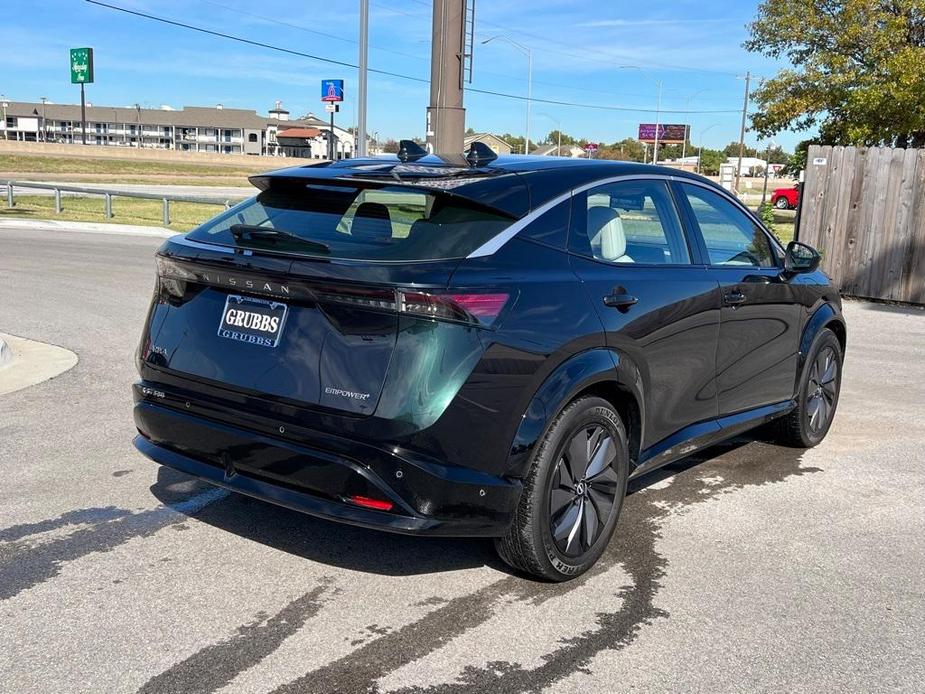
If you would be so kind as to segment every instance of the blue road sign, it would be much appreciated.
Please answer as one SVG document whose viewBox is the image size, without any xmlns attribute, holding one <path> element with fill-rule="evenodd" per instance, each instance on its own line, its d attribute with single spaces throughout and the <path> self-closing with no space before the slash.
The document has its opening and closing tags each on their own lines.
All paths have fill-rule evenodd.
<svg viewBox="0 0 925 694">
<path fill-rule="evenodd" d="M 330 80 L 322 80 L 321 87 L 321 100 L 324 102 L 342 102 L 344 99 L 344 81 L 341 79 L 332 79 Z"/>
</svg>

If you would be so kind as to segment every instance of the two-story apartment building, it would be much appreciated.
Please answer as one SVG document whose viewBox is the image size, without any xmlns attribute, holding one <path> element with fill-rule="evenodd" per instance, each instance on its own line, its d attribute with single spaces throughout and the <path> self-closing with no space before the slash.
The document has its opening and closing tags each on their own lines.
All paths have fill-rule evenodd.
<svg viewBox="0 0 925 694">
<path fill-rule="evenodd" d="M 185 107 L 179 110 L 87 105 L 87 145 L 162 149 L 227 154 L 294 156 L 310 158 L 326 158 L 331 123 L 310 114 L 293 121 L 278 101 L 265 118 L 251 110 L 216 107 Z M 0 139 L 34 142 L 82 143 L 80 105 L 21 102 L 6 102 L 4 118 L 0 118 Z M 337 158 L 347 158 L 353 155 L 353 136 L 348 130 L 335 126 L 333 131 Z M 294 137 L 277 138 L 279 134 L 292 129 Z"/>
</svg>

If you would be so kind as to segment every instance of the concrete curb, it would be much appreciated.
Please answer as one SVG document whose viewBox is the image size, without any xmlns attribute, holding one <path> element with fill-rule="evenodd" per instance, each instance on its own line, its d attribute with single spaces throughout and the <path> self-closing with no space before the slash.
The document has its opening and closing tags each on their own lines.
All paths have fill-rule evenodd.
<svg viewBox="0 0 925 694">
<path fill-rule="evenodd" d="M 0 369 L 1 369 L 10 364 L 12 360 L 12 354 L 11 350 L 7 344 L 1 336 L 0 339 Z"/>
<path fill-rule="evenodd" d="M 85 233 L 126 235 L 166 238 L 176 235 L 181 232 L 174 231 L 161 227 L 152 227 L 133 225 L 75 222 L 52 220 L 27 220 L 9 219 L 0 221 L 0 231 L 7 229 L 20 229 L 40 231 L 55 231 Z"/>
<path fill-rule="evenodd" d="M 0 396 L 15 392 L 57 377 L 74 367 L 80 361 L 75 353 L 59 346 L 2 333 L 0 343 L 6 343 L 10 353 L 10 362 L 0 370 Z"/>
</svg>

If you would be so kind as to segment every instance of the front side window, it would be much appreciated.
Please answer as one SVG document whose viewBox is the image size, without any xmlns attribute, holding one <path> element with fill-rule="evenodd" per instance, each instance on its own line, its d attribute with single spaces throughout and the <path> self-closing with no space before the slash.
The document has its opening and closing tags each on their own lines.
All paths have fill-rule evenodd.
<svg viewBox="0 0 925 694">
<path fill-rule="evenodd" d="M 571 245 L 573 251 L 607 262 L 625 264 L 690 264 L 690 257 L 675 206 L 666 182 L 658 180 L 619 181 L 589 190 L 586 196 L 586 202 L 579 214 Z"/>
<path fill-rule="evenodd" d="M 777 265 L 768 237 L 760 226 L 734 205 L 716 192 L 701 187 L 682 183 L 682 188 L 693 212 L 694 217 L 705 243 L 711 264 L 735 266 L 741 265 L 772 268 Z"/>
<path fill-rule="evenodd" d="M 464 257 L 512 224 L 512 218 L 457 196 L 401 186 L 359 187 L 280 181 L 264 192 L 195 229 L 189 236 L 193 240 L 259 249 L 343 259 L 394 261 L 432 260 Z"/>
</svg>

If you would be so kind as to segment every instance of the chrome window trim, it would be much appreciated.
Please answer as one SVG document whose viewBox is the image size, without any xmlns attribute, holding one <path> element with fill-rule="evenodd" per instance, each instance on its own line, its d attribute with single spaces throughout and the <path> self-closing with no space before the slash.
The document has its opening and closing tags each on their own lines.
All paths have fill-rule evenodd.
<svg viewBox="0 0 925 694">
<path fill-rule="evenodd" d="M 688 183 L 718 193 L 731 202 L 762 230 L 773 246 L 783 251 L 783 247 L 773 234 L 769 232 L 756 216 L 734 196 L 724 189 L 709 182 L 668 174 L 625 174 L 588 182 L 575 187 L 546 202 L 467 255 L 467 259 L 491 256 L 517 235 L 520 231 L 557 205 L 577 194 L 600 186 L 623 181 L 642 180 L 663 180 L 671 182 Z M 685 235 L 689 231 L 684 229 Z M 685 226 L 682 219 L 682 228 Z"/>
</svg>

